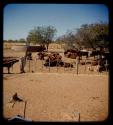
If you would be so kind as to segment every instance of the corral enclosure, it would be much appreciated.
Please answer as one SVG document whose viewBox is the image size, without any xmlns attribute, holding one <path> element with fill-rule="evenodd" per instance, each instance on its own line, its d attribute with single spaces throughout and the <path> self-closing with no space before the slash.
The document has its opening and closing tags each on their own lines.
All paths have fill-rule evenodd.
<svg viewBox="0 0 113 125">
<path fill-rule="evenodd" d="M 33 58 L 30 62 L 28 61 L 25 68 L 26 73 L 24 74 L 20 74 L 20 64 L 19 62 L 15 64 L 14 65 L 12 69 L 11 67 L 11 73 L 13 74 L 7 74 L 7 70 L 8 69 L 4 68 L 3 83 L 3 96 L 4 94 L 3 103 L 4 101 L 3 113 L 5 118 L 8 118 L 18 114 L 23 116 L 24 107 L 24 103 L 20 102 L 15 103 L 14 108 L 12 108 L 12 103 L 8 103 L 10 98 L 11 98 L 14 93 L 17 92 L 19 96 L 20 97 L 25 100 L 27 100 L 26 113 L 26 118 L 31 119 L 35 121 L 78 121 L 78 113 L 80 113 L 80 121 L 101 121 L 106 119 L 108 115 L 108 91 L 109 93 L 108 87 L 109 81 L 108 72 L 99 73 L 90 71 L 87 70 L 88 66 L 84 66 L 80 65 L 79 68 L 79 73 L 77 76 L 76 71 L 76 66 L 73 68 L 69 68 L 65 69 L 62 67 L 51 67 L 51 69 L 47 68 L 43 66 L 44 61 L 40 60 L 35 61 L 37 54 L 36 52 L 32 53 Z M 60 45 L 56 44 L 51 44 L 49 47 L 49 52 L 60 52 L 60 55 L 62 55 L 63 60 L 73 63 L 77 60 L 71 59 L 64 57 L 63 53 L 64 51 L 62 47 Z M 17 57 L 18 59 L 26 53 L 24 52 L 19 52 L 12 50 L 8 47 L 10 49 L 4 49 L 4 56 L 10 56 Z"/>
</svg>

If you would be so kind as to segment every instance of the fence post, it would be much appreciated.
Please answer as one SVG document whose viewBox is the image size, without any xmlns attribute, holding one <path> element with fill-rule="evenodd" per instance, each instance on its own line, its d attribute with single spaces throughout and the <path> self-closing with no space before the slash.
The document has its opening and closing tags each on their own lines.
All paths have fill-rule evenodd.
<svg viewBox="0 0 113 125">
<path fill-rule="evenodd" d="M 98 68 L 97 66 L 98 69 L 97 70 L 99 75 L 99 59 L 98 61 Z"/>
<path fill-rule="evenodd" d="M 49 59 L 49 73 L 50 71 L 50 57 Z"/>
<path fill-rule="evenodd" d="M 72 66 L 71 68 L 72 62 L 70 62 L 70 71 L 72 70 Z"/>
<path fill-rule="evenodd" d="M 65 61 L 64 63 L 64 73 L 65 71 Z"/>
<path fill-rule="evenodd" d="M 35 73 L 37 69 L 37 58 L 35 61 Z"/>
<path fill-rule="evenodd" d="M 79 117 L 78 118 L 79 123 L 80 121 L 80 113 L 78 113 Z"/>
<path fill-rule="evenodd" d="M 85 69 L 84 69 L 86 72 L 86 59 L 85 62 Z"/>
<path fill-rule="evenodd" d="M 106 59 L 105 69 L 106 67 L 106 73 L 107 75 L 107 70 L 108 62 Z"/>
<path fill-rule="evenodd" d="M 29 61 L 29 73 L 30 71 L 30 59 Z"/>
<path fill-rule="evenodd" d="M 24 117 L 25 119 L 25 115 L 26 109 L 27 101 L 25 101 L 24 113 Z"/>
<path fill-rule="evenodd" d="M 11 62 L 12 64 L 11 63 L 12 67 L 12 72 L 13 70 L 13 62 Z"/>
<path fill-rule="evenodd" d="M 78 64 L 77 62 L 76 67 L 77 71 L 76 69 L 77 72 L 76 72 L 78 76 Z"/>
<path fill-rule="evenodd" d="M 58 56 L 57 58 L 57 73 L 58 71 Z"/>
<path fill-rule="evenodd" d="M 43 59 L 42 61 L 42 71 L 43 69 Z"/>
<path fill-rule="evenodd" d="M 79 59 L 77 57 L 76 64 L 76 73 L 78 76 L 78 69 Z"/>
</svg>

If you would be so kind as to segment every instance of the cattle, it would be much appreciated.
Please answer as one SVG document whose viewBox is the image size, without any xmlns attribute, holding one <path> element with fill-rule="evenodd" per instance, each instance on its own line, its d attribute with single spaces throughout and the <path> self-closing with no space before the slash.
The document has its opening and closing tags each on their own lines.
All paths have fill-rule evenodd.
<svg viewBox="0 0 113 125">
<path fill-rule="evenodd" d="M 77 49 L 69 49 L 65 51 L 64 54 L 64 55 L 68 53 L 68 52 L 75 53 L 79 50 Z"/>
<path fill-rule="evenodd" d="M 70 67 L 73 68 L 73 65 L 71 63 L 63 62 L 63 65 L 62 66 L 66 68 Z"/>
<path fill-rule="evenodd" d="M 55 66 L 59 66 L 67 68 L 68 67 L 73 67 L 73 65 L 69 63 L 65 62 L 62 61 L 62 56 L 58 53 L 54 53 L 49 55 L 48 56 L 48 57 L 45 61 L 44 67 L 45 66 L 51 66 L 51 67 Z"/>
<path fill-rule="evenodd" d="M 88 51 L 83 51 L 81 50 L 80 52 L 81 56 L 86 56 L 87 59 L 88 57 Z"/>
<path fill-rule="evenodd" d="M 40 52 L 36 55 L 38 55 L 38 59 L 43 60 L 44 60 L 44 53 Z"/>
<path fill-rule="evenodd" d="M 98 71 L 100 72 L 104 71 L 108 71 L 109 69 L 109 62 L 108 64 L 107 59 L 106 61 L 104 57 L 103 59 L 99 60 L 99 66 Z"/>
<path fill-rule="evenodd" d="M 91 66 L 89 66 L 88 69 L 90 71 L 94 71 L 94 68 Z"/>
<path fill-rule="evenodd" d="M 80 54 L 78 50 L 77 49 L 73 50 L 75 49 L 68 49 L 70 50 L 66 50 L 64 53 L 64 55 L 68 58 L 76 59 L 77 56 L 80 56 Z"/>
<path fill-rule="evenodd" d="M 77 49 L 73 50 L 75 49 L 69 49 L 65 51 L 64 54 L 66 57 L 71 58 L 69 57 L 73 54 L 75 54 L 79 51 Z M 76 57 L 75 56 L 75 58 L 76 58 Z"/>
<path fill-rule="evenodd" d="M 76 50 L 70 49 L 66 51 L 65 50 L 64 55 L 69 58 L 76 59 L 76 58 L 78 55 L 81 61 L 82 57 L 82 56 L 86 56 L 87 59 L 88 57 L 88 51 L 81 50 L 77 50 L 76 48 Z"/>
<path fill-rule="evenodd" d="M 108 64 L 107 60 L 104 59 L 106 58 L 99 58 L 101 59 L 93 60 L 93 62 L 91 62 L 91 66 L 87 68 L 91 71 L 95 71 L 94 70 L 92 67 L 92 66 L 96 66 L 96 69 L 95 70 L 99 72 L 106 71 L 110 70 L 109 69 L 109 62 Z"/>
<path fill-rule="evenodd" d="M 54 62 L 49 62 L 51 63 L 47 62 L 43 65 L 46 66 L 51 66 L 49 67 L 59 66 L 67 68 L 69 67 L 73 68 L 73 65 L 70 63 L 65 62 L 61 62 L 53 61 Z"/>
<path fill-rule="evenodd" d="M 62 58 L 62 56 L 58 53 L 53 53 L 48 55 L 48 59 L 45 61 L 50 61 L 48 60 L 52 61 L 56 60 L 60 61 Z"/>
<path fill-rule="evenodd" d="M 85 62 L 82 62 L 79 64 L 84 65 L 85 65 Z"/>
<path fill-rule="evenodd" d="M 42 46 L 27 46 L 27 51 L 32 52 L 42 52 L 46 50 L 46 48 L 45 47 L 41 45 Z"/>
<path fill-rule="evenodd" d="M 98 72 L 107 71 L 109 70 L 109 65 L 104 66 L 106 65 L 99 65 L 98 64 L 97 69 Z"/>
<path fill-rule="evenodd" d="M 95 60 L 95 57 L 101 54 L 102 53 L 98 50 L 94 50 L 90 53 L 90 57 L 94 57 Z"/>
<path fill-rule="evenodd" d="M 70 56 L 71 59 L 76 59 L 77 55 L 77 53 L 72 53 Z"/>
<path fill-rule="evenodd" d="M 94 60 L 91 62 L 91 66 L 95 66 L 98 65 L 98 60 L 94 59 L 96 60 Z"/>
<path fill-rule="evenodd" d="M 77 53 L 73 53 L 69 52 L 68 53 L 64 55 L 68 58 L 76 59 L 77 55 Z"/>
<path fill-rule="evenodd" d="M 45 62 L 44 66 L 48 66 L 52 67 L 56 66 L 60 66 L 61 64 L 56 61 L 51 61 L 49 62 Z"/>
<path fill-rule="evenodd" d="M 51 53 L 53 54 L 49 54 L 47 60 L 46 58 L 44 66 L 55 66 L 60 65 L 61 61 L 62 62 L 61 58 L 62 58 L 61 54 L 60 56 L 59 53 Z"/>
<path fill-rule="evenodd" d="M 27 61 L 28 60 L 32 60 L 32 53 L 30 52 L 28 52 L 26 56 Z"/>
<path fill-rule="evenodd" d="M 49 54 L 48 54 L 45 52 L 38 52 L 37 55 L 36 59 L 43 60 L 47 59 Z"/>
<path fill-rule="evenodd" d="M 3 67 L 7 67 L 8 71 L 8 75 L 10 72 L 10 68 L 17 62 L 19 62 L 19 60 L 12 58 L 4 57 L 3 62 Z"/>
<path fill-rule="evenodd" d="M 109 52 L 107 52 L 103 50 L 94 50 L 91 52 L 90 50 L 90 57 L 94 57 L 94 60 L 96 56 L 98 59 L 105 58 L 107 60 L 109 60 Z"/>
<path fill-rule="evenodd" d="M 104 60 L 107 60 L 109 64 L 109 58 L 110 60 L 109 56 L 109 52 L 104 52 L 103 55 Z"/>
</svg>

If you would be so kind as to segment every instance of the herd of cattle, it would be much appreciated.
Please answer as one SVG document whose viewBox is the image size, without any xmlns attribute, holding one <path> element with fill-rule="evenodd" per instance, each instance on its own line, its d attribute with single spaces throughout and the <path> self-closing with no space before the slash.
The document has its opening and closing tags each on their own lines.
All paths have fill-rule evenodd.
<svg viewBox="0 0 113 125">
<path fill-rule="evenodd" d="M 82 51 L 75 50 L 69 49 L 71 50 L 68 50 L 64 52 L 64 56 L 68 58 L 77 59 L 78 56 L 79 64 L 83 65 L 87 64 L 91 64 L 91 66 L 98 66 L 98 70 L 99 72 L 109 70 L 109 52 L 96 50 L 92 51 L 88 51 L 80 50 Z M 38 55 L 38 59 L 43 60 L 45 60 L 45 62 L 44 66 L 54 66 L 69 67 L 73 67 L 73 64 L 65 62 L 62 61 L 62 56 L 58 53 L 54 53 L 48 54 L 44 52 L 39 52 Z M 86 62 L 81 61 L 83 56 L 87 57 L 86 58 Z M 94 57 L 95 58 L 91 61 L 88 61 L 89 56 L 90 57 Z"/>
<path fill-rule="evenodd" d="M 64 53 L 65 56 L 69 58 L 76 59 L 77 55 L 78 56 L 82 59 L 82 56 L 86 56 L 86 58 L 91 57 L 93 56 L 95 60 L 96 55 L 97 57 L 98 55 L 100 59 L 102 57 L 108 60 L 109 58 L 109 52 L 97 50 L 90 51 L 82 50 L 78 50 L 68 49 L 70 50 L 66 50 Z"/>
<path fill-rule="evenodd" d="M 98 70 L 99 72 L 109 70 L 109 52 L 96 50 L 91 51 L 81 50 L 77 50 L 69 49 L 71 50 L 67 50 L 64 52 L 64 56 L 67 58 L 70 58 L 75 59 L 75 64 L 77 59 L 78 59 L 78 64 L 84 65 L 88 64 L 92 64 L 90 66 L 98 66 Z M 48 66 L 52 67 L 55 66 L 59 67 L 58 66 L 67 68 L 69 67 L 73 68 L 74 67 L 72 63 L 65 62 L 62 60 L 62 56 L 58 53 L 56 52 L 48 54 L 49 53 L 42 51 L 44 52 L 38 52 L 37 55 L 38 58 L 36 59 L 43 60 L 45 61 L 44 66 Z M 10 67 L 14 66 L 12 65 L 19 61 L 20 60 L 15 59 L 7 58 L 4 57 L 4 60 L 3 67 L 7 67 L 8 69 L 8 74 L 9 72 Z M 32 53 L 30 52 L 28 52 L 26 56 L 27 56 L 26 60 L 32 60 Z M 82 57 L 86 57 L 85 63 L 83 60 L 82 62 Z M 92 61 L 89 61 L 89 57 L 94 57 Z M 91 70 L 91 69 L 89 66 L 89 70 Z"/>
</svg>

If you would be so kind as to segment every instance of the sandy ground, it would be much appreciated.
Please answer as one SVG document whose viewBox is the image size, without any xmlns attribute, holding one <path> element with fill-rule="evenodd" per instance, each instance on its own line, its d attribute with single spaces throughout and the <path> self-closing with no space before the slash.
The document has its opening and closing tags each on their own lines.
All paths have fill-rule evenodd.
<svg viewBox="0 0 113 125">
<path fill-rule="evenodd" d="M 12 95 L 16 92 L 17 92 L 19 97 L 27 101 L 26 114 L 26 118 L 31 119 L 35 121 L 43 121 L 47 120 L 52 121 L 62 121 L 69 120 L 76 121 L 78 120 L 78 116 L 77 112 L 80 112 L 80 120 L 83 121 L 95 121 L 102 120 L 106 119 L 108 112 L 108 77 L 104 75 L 98 76 L 100 75 L 76 75 L 65 73 L 66 74 L 50 73 L 27 73 L 25 74 L 17 74 L 10 76 L 5 77 L 3 85 L 4 85 L 3 89 L 4 101 L 4 115 L 5 117 L 9 117 L 13 116 L 17 114 L 24 115 L 24 103 L 22 102 L 17 102 L 14 106 L 14 108 L 11 107 L 13 103 L 8 103 Z"/>
<path fill-rule="evenodd" d="M 35 121 L 78 121 L 78 117 L 80 112 L 80 121 L 101 121 L 106 119 L 108 115 L 108 95 L 109 89 L 108 91 L 109 81 L 108 74 L 104 73 L 100 74 L 96 73 L 88 72 L 84 74 L 83 69 L 84 71 L 84 67 L 80 68 L 81 69 L 79 74 L 77 76 L 76 71 L 77 70 L 69 69 L 65 71 L 64 72 L 64 68 L 59 68 L 57 72 L 57 68 L 53 68 L 49 73 L 49 68 L 42 67 L 42 61 L 34 62 L 36 61 L 30 63 L 30 73 L 29 70 L 29 62 L 27 62 L 26 70 L 26 74 L 19 74 L 19 63 L 14 64 L 13 69 L 11 69 L 12 74 L 6 74 L 7 70 L 8 69 L 4 68 L 3 89 L 3 114 L 5 118 L 8 118 L 18 114 L 23 116 L 24 114 L 24 102 L 16 102 L 13 108 L 12 107 L 12 103 L 9 103 L 9 101 L 12 96 L 15 92 L 17 92 L 19 97 L 27 101 L 25 118 L 34 120 Z M 4 55 L 11 56 L 21 57 L 23 54 L 23 52 L 20 52 L 16 53 L 10 50 L 4 51 Z M 34 52 L 33 57 L 37 56 Z M 31 73 L 33 69 L 34 73 Z"/>
</svg>

